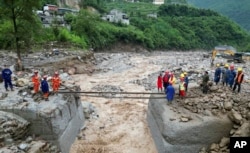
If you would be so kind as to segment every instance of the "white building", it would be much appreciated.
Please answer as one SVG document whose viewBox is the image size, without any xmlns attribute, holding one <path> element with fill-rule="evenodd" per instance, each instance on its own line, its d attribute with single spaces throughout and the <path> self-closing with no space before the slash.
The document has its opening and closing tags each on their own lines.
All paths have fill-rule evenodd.
<svg viewBox="0 0 250 153">
<path fill-rule="evenodd" d="M 164 0 L 153 0 L 153 4 L 159 5 L 164 4 Z"/>
<path fill-rule="evenodd" d="M 119 11 L 114 9 L 115 10 L 111 10 L 109 14 L 104 17 L 101 18 L 110 22 L 116 22 L 114 23 L 122 22 L 120 23 L 128 25 L 130 24 L 129 19 L 127 16 L 127 14 L 120 12 Z"/>
</svg>

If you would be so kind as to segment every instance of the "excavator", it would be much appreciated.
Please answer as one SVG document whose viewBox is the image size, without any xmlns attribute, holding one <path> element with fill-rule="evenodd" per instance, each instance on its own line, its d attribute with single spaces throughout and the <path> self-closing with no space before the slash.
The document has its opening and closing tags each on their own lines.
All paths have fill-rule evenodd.
<svg viewBox="0 0 250 153">
<path fill-rule="evenodd" d="M 216 57 L 221 57 L 227 59 L 227 62 L 242 63 L 244 63 L 244 60 L 242 59 L 243 53 L 237 52 L 236 49 L 231 46 L 217 46 L 213 49 L 212 54 L 212 56 L 211 65 L 215 64 L 213 63 Z"/>
</svg>

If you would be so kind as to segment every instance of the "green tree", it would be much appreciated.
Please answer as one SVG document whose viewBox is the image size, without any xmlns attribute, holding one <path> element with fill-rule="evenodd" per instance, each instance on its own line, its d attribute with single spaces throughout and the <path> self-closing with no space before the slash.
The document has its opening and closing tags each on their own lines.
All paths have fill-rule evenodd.
<svg viewBox="0 0 250 153">
<path fill-rule="evenodd" d="M 28 35 L 32 32 L 30 28 L 27 28 L 28 25 L 32 25 L 36 21 L 34 15 L 33 11 L 34 9 L 39 7 L 39 1 L 33 0 L 1 0 L 0 5 L 0 11 L 1 17 L 7 21 L 11 21 L 13 30 L 12 33 L 13 37 L 15 41 L 15 46 L 18 59 L 18 68 L 22 68 L 21 61 L 21 57 L 20 42 L 23 41 L 29 37 L 25 37 Z M 30 30 L 22 30 L 26 28 L 25 27 Z"/>
</svg>

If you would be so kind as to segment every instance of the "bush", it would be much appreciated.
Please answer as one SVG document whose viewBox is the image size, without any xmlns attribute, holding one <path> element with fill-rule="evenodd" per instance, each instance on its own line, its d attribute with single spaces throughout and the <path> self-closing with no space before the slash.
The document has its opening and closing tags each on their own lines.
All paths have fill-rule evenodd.
<svg viewBox="0 0 250 153">
<path fill-rule="evenodd" d="M 83 49 L 87 48 L 87 44 L 85 39 L 78 36 L 69 32 L 70 31 L 64 28 L 60 28 L 59 30 L 58 39 L 57 37 L 58 41 L 65 42 L 67 41 L 73 44 L 78 47 L 83 48 L 85 48 Z"/>
</svg>

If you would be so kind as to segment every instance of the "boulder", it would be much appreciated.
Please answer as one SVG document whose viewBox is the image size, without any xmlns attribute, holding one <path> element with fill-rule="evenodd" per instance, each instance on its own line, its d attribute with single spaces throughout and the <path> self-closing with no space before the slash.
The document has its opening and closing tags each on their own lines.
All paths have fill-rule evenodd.
<svg viewBox="0 0 250 153">
<path fill-rule="evenodd" d="M 244 122 L 241 126 L 241 127 L 238 128 L 234 134 L 233 137 L 249 137 L 250 135 L 250 121 L 246 121 L 248 122 Z"/>
<path fill-rule="evenodd" d="M 69 76 L 70 75 L 74 75 L 76 72 L 76 68 L 69 68 L 68 71 Z"/>
<path fill-rule="evenodd" d="M 218 144 L 212 143 L 209 149 L 211 151 L 218 151 L 219 149 L 219 145 Z"/>
<path fill-rule="evenodd" d="M 229 111 L 232 109 L 232 105 L 231 101 L 225 101 L 223 104 L 225 109 Z"/>
<path fill-rule="evenodd" d="M 242 120 L 242 116 L 236 111 L 232 109 L 230 113 L 228 115 L 231 120 L 235 123 L 238 124 L 240 124 Z"/>
<path fill-rule="evenodd" d="M 228 145 L 230 141 L 230 138 L 224 137 L 223 137 L 220 142 L 219 145 L 221 148 L 222 148 Z"/>
<path fill-rule="evenodd" d="M 212 86 L 211 88 L 210 86 L 210 91 L 215 92 L 220 89 L 216 86 Z"/>
<path fill-rule="evenodd" d="M 42 148 L 46 148 L 47 143 L 43 141 L 32 141 L 30 145 L 30 150 L 29 148 L 28 153 L 42 153 L 44 149 Z"/>
<path fill-rule="evenodd" d="M 84 115 L 86 119 L 90 118 L 90 114 L 94 112 L 95 110 L 94 105 L 93 107 L 92 103 L 88 102 L 82 102 L 83 110 Z"/>
<path fill-rule="evenodd" d="M 246 116 L 247 119 L 250 120 L 250 112 L 248 112 Z"/>
<path fill-rule="evenodd" d="M 76 64 L 75 68 L 76 66 L 76 72 L 74 73 L 79 74 L 84 74 L 86 71 L 86 66 L 77 66 Z"/>
<path fill-rule="evenodd" d="M 185 117 L 181 117 L 180 120 L 182 122 L 188 122 L 189 120 L 189 119 Z"/>
<path fill-rule="evenodd" d="M 30 145 L 26 143 L 22 143 L 17 147 L 20 149 L 24 151 L 27 151 L 30 147 Z"/>
<path fill-rule="evenodd" d="M 31 81 L 25 78 L 18 78 L 20 79 L 16 80 L 16 86 L 21 87 L 27 86 L 29 83 Z"/>
<path fill-rule="evenodd" d="M 4 93 L 0 93 L 0 99 L 3 99 L 7 97 L 8 95 L 8 93 L 6 92 L 2 92 Z"/>
</svg>

